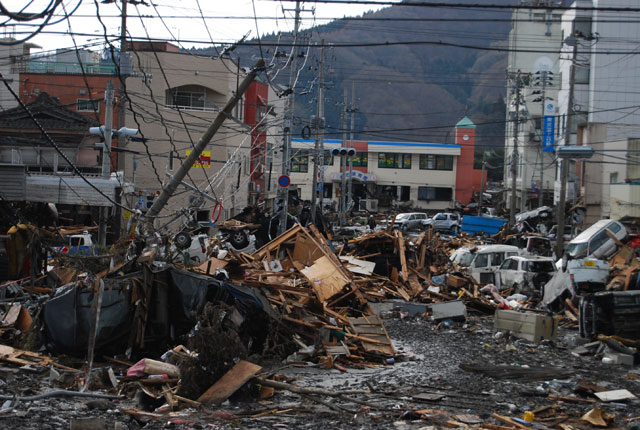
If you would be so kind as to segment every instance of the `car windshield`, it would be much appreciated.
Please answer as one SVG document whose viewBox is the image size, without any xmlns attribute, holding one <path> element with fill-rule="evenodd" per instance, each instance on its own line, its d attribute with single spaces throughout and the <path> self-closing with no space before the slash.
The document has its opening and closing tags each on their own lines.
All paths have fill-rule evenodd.
<svg viewBox="0 0 640 430">
<path fill-rule="evenodd" d="M 465 254 L 464 254 L 460 257 L 459 261 L 459 265 L 465 266 L 469 266 L 472 262 L 475 255 L 475 254 L 470 252 Z"/>
<path fill-rule="evenodd" d="M 588 244 L 589 243 L 586 242 L 582 243 L 577 243 L 569 244 L 567 248 L 567 253 L 570 257 L 575 258 L 582 258 L 587 257 Z"/>
<path fill-rule="evenodd" d="M 552 261 L 529 261 L 528 264 L 528 271 L 534 273 L 547 272 L 551 272 L 555 271 L 555 267 Z"/>
<path fill-rule="evenodd" d="M 410 214 L 398 214 L 396 218 L 396 220 L 400 220 L 407 219 L 410 217 Z"/>
</svg>

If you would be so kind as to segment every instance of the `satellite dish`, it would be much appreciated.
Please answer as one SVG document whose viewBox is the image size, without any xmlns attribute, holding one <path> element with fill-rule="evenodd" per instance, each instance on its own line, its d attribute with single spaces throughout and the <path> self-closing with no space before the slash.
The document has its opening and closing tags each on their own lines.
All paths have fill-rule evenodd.
<svg viewBox="0 0 640 430">
<path fill-rule="evenodd" d="M 540 56 L 534 63 L 533 70 L 534 74 L 536 72 L 551 72 L 553 67 L 553 62 L 549 57 L 545 56 Z"/>
</svg>

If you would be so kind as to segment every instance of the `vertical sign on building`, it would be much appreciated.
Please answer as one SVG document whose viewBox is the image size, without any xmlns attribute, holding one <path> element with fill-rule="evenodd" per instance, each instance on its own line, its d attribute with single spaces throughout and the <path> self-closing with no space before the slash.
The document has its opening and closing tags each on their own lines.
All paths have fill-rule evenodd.
<svg viewBox="0 0 640 430">
<path fill-rule="evenodd" d="M 551 101 L 545 101 L 544 108 L 543 127 L 543 131 L 542 152 L 554 152 L 554 142 L 555 120 L 555 104 Z"/>
</svg>

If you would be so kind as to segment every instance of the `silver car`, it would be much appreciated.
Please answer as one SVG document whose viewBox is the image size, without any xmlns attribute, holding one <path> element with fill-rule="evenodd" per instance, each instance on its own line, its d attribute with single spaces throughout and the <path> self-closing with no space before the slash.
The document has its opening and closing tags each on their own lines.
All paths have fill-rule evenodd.
<svg viewBox="0 0 640 430">
<path fill-rule="evenodd" d="M 424 213 L 401 213 L 396 216 L 394 227 L 404 231 L 416 229 L 421 228 L 424 221 L 427 220 L 427 215 Z"/>
</svg>

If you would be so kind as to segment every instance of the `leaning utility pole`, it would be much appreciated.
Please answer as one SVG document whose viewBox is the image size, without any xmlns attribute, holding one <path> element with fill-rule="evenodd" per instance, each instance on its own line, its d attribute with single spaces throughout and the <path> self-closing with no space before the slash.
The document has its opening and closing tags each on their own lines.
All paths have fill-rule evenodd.
<svg viewBox="0 0 640 430">
<path fill-rule="evenodd" d="M 319 72 L 317 103 L 317 110 L 315 126 L 315 132 L 314 163 L 312 189 L 312 195 L 311 216 L 314 223 L 316 221 L 318 177 L 318 167 L 319 165 L 321 170 L 324 169 L 324 143 L 323 145 L 324 134 L 322 130 L 324 129 L 324 81 L 324 39 L 322 43 Z M 322 202 L 322 195 L 319 200 Z M 324 184 L 322 180 L 322 185 L 324 188 Z"/>
<path fill-rule="evenodd" d="M 111 150 L 112 137 L 113 107 L 113 99 L 114 95 L 113 84 L 111 80 L 109 80 L 106 85 L 105 94 L 105 122 L 103 134 L 104 144 L 102 150 L 102 177 L 106 179 L 110 178 L 111 174 L 110 164 L 112 151 Z M 106 245 L 107 226 L 110 207 L 100 207 L 100 215 L 98 235 L 98 243 L 103 246 Z"/>
<path fill-rule="evenodd" d="M 521 89 L 521 80 L 520 71 L 518 71 L 516 78 L 516 102 L 515 119 L 513 137 L 513 142 L 514 146 L 512 154 L 511 165 L 511 172 L 512 176 L 511 187 L 510 215 L 509 220 L 509 224 L 514 227 L 515 223 L 516 193 L 516 184 L 518 160 L 519 157 L 518 152 L 518 138 L 520 101 L 521 97 L 520 93 Z"/>
<path fill-rule="evenodd" d="M 283 133 L 282 170 L 282 175 L 288 176 L 290 172 L 290 156 L 295 96 L 295 91 L 297 59 L 297 42 L 300 23 L 300 1 L 296 1 L 294 31 L 292 51 L 288 60 L 290 73 L 289 85 L 287 102 L 285 106 L 285 117 Z M 281 212 L 279 227 L 279 234 L 283 234 L 287 230 L 288 210 L 288 187 L 281 187 L 280 195 L 282 200 Z"/>
<path fill-rule="evenodd" d="M 564 253 L 564 238 L 565 216 L 566 191 L 567 187 L 569 164 L 569 160 L 562 157 L 560 166 L 561 186 L 559 200 L 557 210 L 557 220 L 556 243 L 557 250 L 556 255 L 561 259 Z M 567 113 L 566 127 L 564 135 L 564 145 L 570 145 L 571 135 L 571 128 L 574 114 L 573 109 L 575 70 L 575 62 L 578 44 L 577 39 L 572 42 L 574 42 L 570 66 L 569 83 L 569 89 Z"/>
<path fill-rule="evenodd" d="M 244 78 L 237 91 L 218 114 L 215 119 L 194 147 L 192 151 L 176 171 L 171 180 L 162 190 L 159 196 L 145 215 L 147 223 L 152 223 L 151 219 L 159 214 L 193 165 L 199 159 L 201 154 L 225 120 L 227 118 L 232 116 L 233 109 L 255 78 L 258 72 L 265 69 L 265 63 L 263 59 L 259 59 L 253 67 L 250 73 Z"/>
<path fill-rule="evenodd" d="M 349 109 L 351 114 L 350 117 L 350 134 L 349 147 L 353 149 L 354 130 L 355 108 L 355 82 L 352 81 L 351 104 Z M 353 200 L 353 157 L 349 157 L 349 168 L 348 189 L 347 204 L 350 204 Z"/>
</svg>

